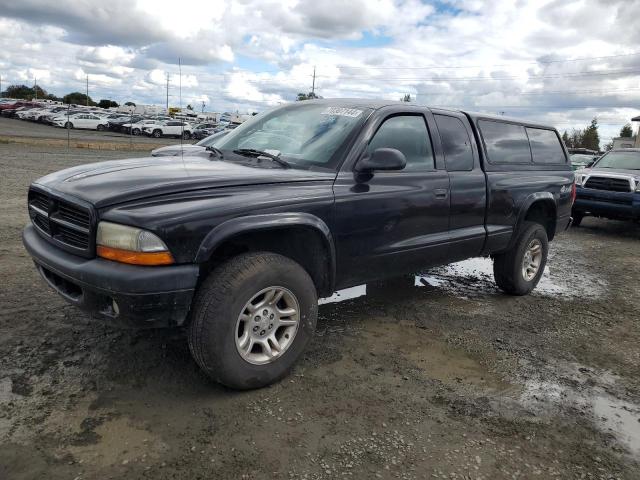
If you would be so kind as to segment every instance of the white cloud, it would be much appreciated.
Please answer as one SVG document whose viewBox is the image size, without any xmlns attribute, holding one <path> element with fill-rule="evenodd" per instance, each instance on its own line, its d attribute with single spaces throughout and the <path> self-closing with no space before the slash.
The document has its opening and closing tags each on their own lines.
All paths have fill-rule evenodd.
<svg viewBox="0 0 640 480">
<path fill-rule="evenodd" d="M 182 62 L 182 103 L 206 102 L 213 109 L 257 109 L 294 99 L 298 92 L 310 90 L 312 70 L 316 66 L 316 91 L 323 96 L 359 96 L 395 99 L 409 92 L 422 103 L 499 112 L 553 122 L 560 129 L 583 126 L 596 114 L 601 118 L 603 137 L 615 134 L 640 102 L 640 54 L 561 63 L 562 59 L 633 54 L 640 49 L 640 32 L 634 20 L 640 17 L 640 2 L 593 0 L 512 1 L 446 0 L 430 3 L 417 0 L 325 0 L 251 0 L 187 1 L 177 6 L 174 1 L 142 0 L 113 0 L 98 6 L 89 0 L 22 0 L 18 2 L 0 0 L 0 31 L 12 34 L 0 36 L 0 63 L 4 82 L 31 82 L 36 75 L 39 84 L 59 95 L 84 88 L 85 75 L 89 75 L 92 96 L 165 104 L 167 72 L 170 77 L 170 103 L 178 103 L 178 57 Z"/>
</svg>

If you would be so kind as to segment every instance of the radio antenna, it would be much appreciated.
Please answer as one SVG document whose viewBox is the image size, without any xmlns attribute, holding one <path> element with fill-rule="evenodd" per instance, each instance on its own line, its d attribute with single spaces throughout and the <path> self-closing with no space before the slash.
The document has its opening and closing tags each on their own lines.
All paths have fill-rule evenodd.
<svg viewBox="0 0 640 480">
<path fill-rule="evenodd" d="M 181 59 L 180 57 L 178 58 L 179 64 L 179 100 L 180 112 L 182 115 L 182 106 L 181 85 Z M 183 148 L 184 126 L 184 122 L 182 118 L 181 121 L 181 127 L 180 144 L 181 156 L 183 156 Z"/>
</svg>

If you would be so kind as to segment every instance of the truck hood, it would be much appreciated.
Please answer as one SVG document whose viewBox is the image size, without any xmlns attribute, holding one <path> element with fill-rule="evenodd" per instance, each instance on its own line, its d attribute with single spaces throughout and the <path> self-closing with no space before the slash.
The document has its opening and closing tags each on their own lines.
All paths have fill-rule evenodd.
<svg viewBox="0 0 640 480">
<path fill-rule="evenodd" d="M 205 189 L 234 186 L 313 181 L 331 181 L 336 177 L 334 172 L 318 172 L 292 168 L 286 169 L 259 164 L 253 165 L 242 164 L 194 156 L 186 157 L 154 157 L 101 162 L 74 167 L 50 174 L 37 180 L 34 184 L 59 193 L 84 200 L 99 208 L 139 199 L 174 193 Z"/>
<path fill-rule="evenodd" d="M 181 153 L 185 155 L 191 155 L 195 153 L 199 153 L 206 152 L 206 148 L 199 145 L 189 144 L 181 145 L 177 144 L 175 145 L 171 145 L 155 149 L 151 151 L 152 156 L 179 156 Z"/>
<path fill-rule="evenodd" d="M 634 177 L 640 177 L 640 170 L 623 169 L 605 168 L 599 168 L 595 168 L 585 169 L 589 174 L 594 175 L 601 174 L 624 175 Z"/>
</svg>

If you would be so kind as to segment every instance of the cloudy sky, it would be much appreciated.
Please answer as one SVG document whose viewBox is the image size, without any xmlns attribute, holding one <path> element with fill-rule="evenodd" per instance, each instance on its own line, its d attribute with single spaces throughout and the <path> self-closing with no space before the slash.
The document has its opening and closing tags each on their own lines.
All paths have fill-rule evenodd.
<svg viewBox="0 0 640 480">
<path fill-rule="evenodd" d="M 554 124 L 560 130 L 583 126 L 596 115 L 602 125 L 601 136 L 610 139 L 631 116 L 640 115 L 640 0 L 553 0 L 549 1 L 467 0 L 173 0 L 0 0 L 0 72 L 4 87 L 11 83 L 32 84 L 35 77 L 43 88 L 58 95 L 83 89 L 88 74 L 92 99 L 111 98 L 121 102 L 165 104 L 167 73 L 170 80 L 170 105 L 178 105 L 178 57 L 182 63 L 182 102 L 199 108 L 204 100 L 207 110 L 258 110 L 295 99 L 297 92 L 310 91 L 314 66 L 316 70 L 316 93 L 325 97 L 357 97 L 398 99 L 408 92 L 417 103 L 528 117 Z"/>
</svg>

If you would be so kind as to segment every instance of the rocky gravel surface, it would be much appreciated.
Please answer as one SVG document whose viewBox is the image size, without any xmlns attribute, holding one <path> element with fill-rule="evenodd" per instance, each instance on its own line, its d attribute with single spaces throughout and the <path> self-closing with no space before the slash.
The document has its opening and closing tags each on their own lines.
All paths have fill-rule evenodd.
<svg viewBox="0 0 640 480">
<path fill-rule="evenodd" d="M 25 204 L 28 183 L 47 172 L 98 159 L 98 153 L 49 149 L 0 144 L 1 183 L 0 236 L 0 359 L 0 478 L 7 479 L 183 479 L 337 479 L 639 479 L 640 470 L 640 225 L 591 219 L 552 242 L 550 265 L 538 289 L 531 296 L 514 298 L 500 294 L 492 280 L 490 259 L 477 259 L 351 290 L 321 306 L 317 332 L 305 355 L 288 378 L 268 388 L 247 392 L 233 392 L 207 380 L 191 359 L 183 332 L 163 330 L 122 330 L 94 322 L 51 292 L 39 278 L 20 242 L 20 231 L 28 220 Z M 126 158 L 127 152 L 99 152 L 99 158 Z"/>
</svg>

